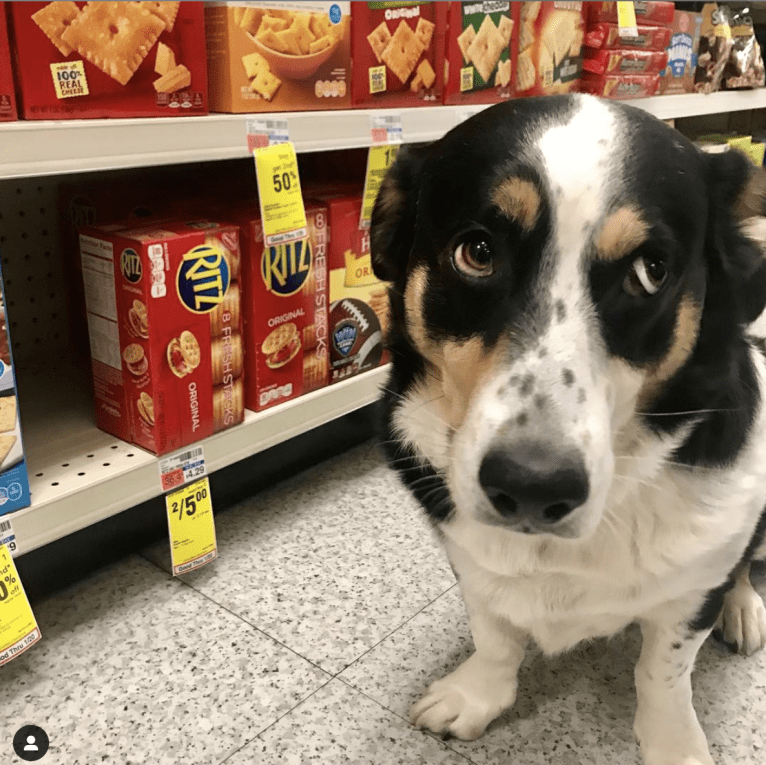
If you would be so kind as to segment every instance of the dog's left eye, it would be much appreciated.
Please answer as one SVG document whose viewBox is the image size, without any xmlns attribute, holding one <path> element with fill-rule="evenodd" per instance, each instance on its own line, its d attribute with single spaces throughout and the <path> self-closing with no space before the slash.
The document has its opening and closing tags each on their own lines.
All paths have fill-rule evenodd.
<svg viewBox="0 0 766 765">
<path fill-rule="evenodd" d="M 484 237 L 478 236 L 460 243 L 454 251 L 453 260 L 456 268 L 464 274 L 475 277 L 484 277 L 493 274 L 493 257 L 490 242 Z"/>
<path fill-rule="evenodd" d="M 629 294 L 636 297 L 644 297 L 658 293 L 667 278 L 667 270 L 665 264 L 659 259 L 649 256 L 641 256 L 634 261 L 628 274 L 623 283 L 624 290 Z"/>
</svg>

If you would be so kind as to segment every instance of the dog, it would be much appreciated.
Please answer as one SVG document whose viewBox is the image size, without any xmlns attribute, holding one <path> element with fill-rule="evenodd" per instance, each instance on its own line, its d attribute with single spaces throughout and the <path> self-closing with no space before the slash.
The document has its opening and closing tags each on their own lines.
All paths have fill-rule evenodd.
<svg viewBox="0 0 766 765">
<path fill-rule="evenodd" d="M 382 184 L 372 215 L 371 244 L 374 273 L 389 284 L 391 372 L 383 398 L 385 455 L 438 532 L 456 574 L 468 613 L 475 651 L 457 670 L 433 683 L 411 712 L 414 725 L 471 741 L 516 700 L 518 667 L 530 642 L 551 655 L 639 623 L 643 648 L 634 671 L 638 704 L 633 728 L 645 765 L 710 765 L 714 762 L 692 704 L 691 674 L 697 652 L 714 627 L 740 652 L 750 654 L 766 644 L 766 608 L 749 581 L 750 562 L 766 557 L 766 359 L 750 328 L 766 306 L 764 178 L 740 153 L 704 154 L 674 129 L 637 108 L 582 94 L 511 101 L 490 107 L 459 125 L 433 144 L 402 149 Z"/>
</svg>

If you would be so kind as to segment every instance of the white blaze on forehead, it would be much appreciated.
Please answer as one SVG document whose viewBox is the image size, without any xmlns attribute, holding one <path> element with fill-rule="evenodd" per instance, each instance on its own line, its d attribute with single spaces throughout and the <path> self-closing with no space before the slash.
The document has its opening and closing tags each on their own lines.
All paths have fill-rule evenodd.
<svg viewBox="0 0 766 765">
<path fill-rule="evenodd" d="M 616 116 L 606 105 L 594 98 L 580 97 L 578 109 L 566 124 L 554 126 L 543 133 L 537 142 L 549 188 L 554 227 L 553 231 L 555 250 L 560 257 L 570 258 L 581 253 L 597 222 L 604 215 L 609 196 L 613 174 L 618 171 L 613 159 L 621 131 Z"/>
</svg>

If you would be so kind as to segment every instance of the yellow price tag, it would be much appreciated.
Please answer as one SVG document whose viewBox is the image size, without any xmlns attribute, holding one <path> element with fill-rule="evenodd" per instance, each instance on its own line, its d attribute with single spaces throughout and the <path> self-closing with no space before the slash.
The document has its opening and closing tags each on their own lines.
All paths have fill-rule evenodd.
<svg viewBox="0 0 766 765">
<path fill-rule="evenodd" d="M 634 2 L 630 2 L 618 1 L 617 4 L 619 37 L 638 37 L 637 25 Z"/>
<path fill-rule="evenodd" d="M 254 149 L 257 180 L 263 224 L 264 241 L 267 246 L 294 241 L 308 237 L 307 224 L 298 171 L 297 157 L 292 143 L 288 142 Z"/>
<path fill-rule="evenodd" d="M 10 661 L 41 639 L 41 633 L 18 575 L 14 562 L 6 545 L 0 545 L 0 666 Z"/>
<path fill-rule="evenodd" d="M 399 145 L 380 145 L 370 147 L 369 151 L 365 181 L 362 211 L 360 221 L 360 228 L 369 228 L 373 209 L 380 187 L 387 171 L 397 157 Z"/>
<path fill-rule="evenodd" d="M 217 558 L 217 548 L 214 521 L 210 494 L 209 479 L 205 477 L 165 496 L 170 539 L 173 574 L 177 575 L 191 571 Z"/>
</svg>

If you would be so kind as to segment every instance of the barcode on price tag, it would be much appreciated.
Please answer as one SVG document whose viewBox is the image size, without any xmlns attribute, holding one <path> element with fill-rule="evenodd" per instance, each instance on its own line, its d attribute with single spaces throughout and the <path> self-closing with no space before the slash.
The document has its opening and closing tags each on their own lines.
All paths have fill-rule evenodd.
<svg viewBox="0 0 766 765">
<path fill-rule="evenodd" d="M 248 150 L 251 154 L 255 148 L 262 148 L 271 145 L 288 142 L 290 140 L 289 135 L 289 129 L 287 120 L 247 118 L 246 123 Z"/>
<path fill-rule="evenodd" d="M 371 115 L 371 139 L 373 144 L 399 144 L 403 142 L 403 132 L 401 114 L 389 114 L 387 115 Z"/>
<path fill-rule="evenodd" d="M 10 519 L 0 521 L 0 546 L 5 545 L 13 558 L 18 554 L 18 546 L 16 540 L 16 538 Z"/>
<path fill-rule="evenodd" d="M 203 447 L 199 446 L 162 458 L 159 462 L 159 466 L 162 491 L 165 492 L 182 486 L 190 481 L 200 478 L 206 474 L 206 470 Z"/>
</svg>

